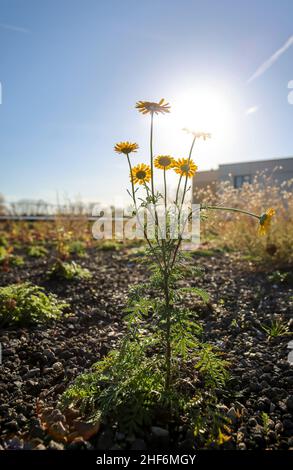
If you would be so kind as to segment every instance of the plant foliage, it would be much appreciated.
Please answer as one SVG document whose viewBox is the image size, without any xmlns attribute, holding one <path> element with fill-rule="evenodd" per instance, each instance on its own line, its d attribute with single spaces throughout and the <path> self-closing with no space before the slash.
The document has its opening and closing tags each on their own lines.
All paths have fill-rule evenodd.
<svg viewBox="0 0 293 470">
<path fill-rule="evenodd" d="M 3 327 L 14 325 L 21 326 L 25 326 L 33 324 L 42 323 L 49 320 L 61 318 L 60 317 L 63 311 L 69 305 L 64 302 L 59 300 L 54 294 L 50 293 L 46 294 L 43 288 L 27 283 L 20 284 L 14 284 L 0 288 L 0 325 Z"/>
<path fill-rule="evenodd" d="M 74 261 L 68 262 L 61 261 L 57 261 L 49 273 L 50 277 L 56 277 L 62 279 L 71 281 L 76 280 L 89 279 L 93 276 L 88 269 L 84 268 Z"/>
</svg>

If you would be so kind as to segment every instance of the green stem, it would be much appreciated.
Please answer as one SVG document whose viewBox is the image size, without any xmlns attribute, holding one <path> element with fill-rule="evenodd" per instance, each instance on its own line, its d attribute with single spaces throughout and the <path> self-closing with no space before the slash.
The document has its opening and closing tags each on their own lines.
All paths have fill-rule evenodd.
<svg viewBox="0 0 293 470">
<path fill-rule="evenodd" d="M 186 175 L 183 193 L 181 203 L 178 210 L 178 230 L 179 232 L 178 237 L 178 241 L 175 247 L 174 253 L 171 261 L 170 259 L 169 258 L 168 264 L 169 266 L 170 260 L 171 262 L 170 271 L 172 270 L 176 260 L 176 257 L 182 241 L 182 238 L 180 232 L 180 223 L 182 207 L 185 199 L 186 191 L 187 186 L 188 176 Z M 196 138 L 194 135 L 190 149 L 188 159 L 188 164 L 189 164 L 192 154 Z M 182 175 L 181 174 L 177 189 L 176 196 L 175 204 L 177 207 L 178 199 L 179 189 L 182 177 Z"/>
<path fill-rule="evenodd" d="M 150 137 L 150 153 L 151 173 L 151 185 L 152 199 L 153 199 L 152 203 L 154 204 L 155 222 L 155 235 L 158 245 L 160 245 L 159 241 L 158 232 L 159 226 L 158 217 L 155 200 L 154 178 L 153 151 L 153 120 L 154 114 L 155 113 L 151 112 L 151 116 Z"/>
<path fill-rule="evenodd" d="M 248 211 L 240 209 L 227 207 L 217 206 L 203 206 L 202 205 L 201 210 L 206 210 L 204 209 L 211 210 L 220 210 L 234 212 L 242 213 L 256 218 L 259 219 L 260 219 L 260 215 L 259 217 L 258 215 Z"/>
<path fill-rule="evenodd" d="M 175 247 L 175 248 L 171 264 L 170 269 L 169 267 L 169 272 L 171 273 L 173 269 L 176 259 L 178 251 L 180 247 L 182 240 L 181 236 L 179 234 L 178 242 Z M 169 261 L 170 263 L 170 260 Z"/>
<path fill-rule="evenodd" d="M 130 172 L 130 176 L 132 189 L 133 201 L 135 205 L 135 209 L 136 207 L 136 203 L 135 194 L 134 185 L 132 177 L 132 169 L 130 160 L 129 155 L 130 154 L 127 154 L 127 158 L 129 166 Z"/>
<path fill-rule="evenodd" d="M 141 228 L 142 228 L 144 235 L 145 238 L 153 255 L 157 262 L 162 272 L 162 268 L 161 263 L 159 259 L 154 251 L 154 249 L 149 239 L 148 238 L 147 233 L 143 224 L 141 223 L 138 210 L 137 205 L 135 194 L 134 184 L 132 178 L 132 169 L 129 154 L 127 154 L 127 158 L 129 166 L 130 171 L 130 175 L 132 190 L 133 203 L 134 203 L 136 214 L 137 219 Z"/>
<path fill-rule="evenodd" d="M 182 177 L 182 176 L 181 174 L 179 179 L 176 193 L 175 206 L 177 206 L 178 202 L 179 191 L 181 183 Z"/>
<path fill-rule="evenodd" d="M 160 246 L 159 239 L 159 234 L 160 234 L 162 241 L 163 244 L 163 237 L 159 222 L 156 206 L 154 204 L 154 217 L 152 211 L 147 205 L 147 209 L 151 216 L 155 224 L 155 236 L 158 246 Z M 150 191 L 145 182 L 144 185 L 147 195 L 148 198 L 150 194 Z"/>
<path fill-rule="evenodd" d="M 181 207 L 183 205 L 186 193 L 187 184 L 188 178 L 188 177 L 186 174 L 184 189 L 181 203 Z M 196 138 L 197 137 L 194 137 L 192 142 L 191 147 L 189 152 L 188 163 L 189 164 L 192 154 Z"/>
<path fill-rule="evenodd" d="M 151 169 L 151 183 L 152 195 L 154 199 L 154 180 L 153 161 L 153 112 L 151 112 L 151 118 L 150 137 L 150 151 Z"/>
<path fill-rule="evenodd" d="M 222 210 L 226 211 L 242 213 L 251 216 L 255 218 L 260 219 L 260 216 L 251 212 L 235 208 L 224 207 L 218 206 L 203 206 L 198 210 Z M 182 240 L 183 239 L 179 236 L 178 244 L 177 245 L 175 249 L 170 268 L 170 272 L 171 272 L 175 263 L 177 254 L 181 244 Z M 193 211 L 191 211 L 189 215 L 192 215 Z M 188 218 L 188 216 L 186 220 L 185 221 L 185 225 Z M 183 229 L 184 231 L 184 226 Z"/>
<path fill-rule="evenodd" d="M 169 279 L 166 271 L 164 274 L 164 289 L 165 303 L 166 325 L 166 340 L 165 363 L 166 370 L 165 383 L 165 391 L 169 391 L 171 380 L 171 362 L 172 358 L 171 353 L 171 307 L 170 303 L 169 284 Z"/>
<path fill-rule="evenodd" d="M 165 236 L 167 241 L 169 235 L 168 228 L 168 222 L 167 205 L 167 190 L 166 173 L 166 169 L 164 167 L 164 197 L 165 215 Z"/>
<path fill-rule="evenodd" d="M 167 191 L 166 176 L 166 169 L 164 168 L 164 195 L 165 210 L 166 212 L 167 206 Z"/>
</svg>

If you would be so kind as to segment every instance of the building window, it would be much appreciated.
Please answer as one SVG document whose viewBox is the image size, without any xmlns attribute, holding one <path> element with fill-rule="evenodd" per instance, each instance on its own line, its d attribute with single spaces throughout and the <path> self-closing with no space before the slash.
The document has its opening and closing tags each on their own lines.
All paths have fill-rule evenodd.
<svg viewBox="0 0 293 470">
<path fill-rule="evenodd" d="M 251 176 L 249 175 L 236 175 L 238 176 L 234 176 L 234 188 L 239 188 L 245 183 L 251 183 Z"/>
</svg>

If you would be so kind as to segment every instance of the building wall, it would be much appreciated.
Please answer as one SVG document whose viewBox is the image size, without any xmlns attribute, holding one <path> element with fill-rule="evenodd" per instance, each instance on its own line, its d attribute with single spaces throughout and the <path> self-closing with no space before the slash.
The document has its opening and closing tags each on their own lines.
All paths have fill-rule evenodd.
<svg viewBox="0 0 293 470">
<path fill-rule="evenodd" d="M 281 159 L 267 160 L 259 161 L 245 162 L 230 164 L 224 164 L 219 166 L 219 180 L 224 181 L 232 178 L 235 182 L 235 177 L 240 176 L 249 176 L 251 179 L 258 173 L 265 171 L 268 176 L 271 175 L 273 179 L 280 183 L 287 180 L 293 178 L 293 158 L 285 158 Z"/>
<path fill-rule="evenodd" d="M 204 171 L 198 172 L 195 174 L 194 181 L 198 187 L 205 187 L 205 186 L 213 184 L 219 181 L 219 170 L 210 170 L 208 171 Z"/>
<path fill-rule="evenodd" d="M 234 187 L 240 187 L 245 182 L 252 182 L 254 176 L 258 173 L 264 172 L 267 176 L 272 175 L 273 180 L 280 184 L 283 182 L 293 178 L 293 157 L 279 159 L 243 162 L 219 165 L 218 170 L 214 170 L 198 172 L 195 175 L 193 181 L 194 188 L 203 188 L 209 186 L 216 190 L 218 181 L 230 180 L 234 185 Z"/>
</svg>

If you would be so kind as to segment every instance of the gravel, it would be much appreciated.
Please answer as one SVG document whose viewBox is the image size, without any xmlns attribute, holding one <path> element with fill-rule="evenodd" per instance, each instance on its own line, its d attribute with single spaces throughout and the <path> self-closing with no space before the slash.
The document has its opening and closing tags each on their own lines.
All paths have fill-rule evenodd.
<svg viewBox="0 0 293 470">
<path fill-rule="evenodd" d="M 158 423 L 142 435 L 127 436 L 122 430 L 115 432 L 108 428 L 101 429 L 94 440 L 87 442 L 80 438 L 65 446 L 45 433 L 38 418 L 38 404 L 40 400 L 55 409 L 59 396 L 73 380 L 116 345 L 123 332 L 122 317 L 129 285 L 143 280 L 146 276 L 145 270 L 130 262 L 127 251 L 107 252 L 89 250 L 89 257 L 78 261 L 93 273 L 92 279 L 72 283 L 49 280 L 45 274 L 52 260 L 27 259 L 24 267 L 15 267 L 1 275 L 1 285 L 7 285 L 12 282 L 29 280 L 56 294 L 70 304 L 69 316 L 40 327 L 20 328 L 9 328 L 0 332 L 3 354 L 3 362 L 0 372 L 0 446 L 5 449 L 33 448 L 37 450 L 88 449 L 130 448 L 141 450 L 152 447 L 155 441 L 173 442 L 173 434 Z M 232 255 L 219 254 L 211 257 L 194 257 L 193 264 L 201 265 L 205 270 L 202 278 L 188 281 L 189 285 L 203 287 L 210 293 L 211 303 L 206 305 L 186 295 L 186 305 L 196 313 L 205 330 L 205 339 L 219 348 L 229 363 L 232 377 L 230 387 L 221 400 L 227 416 L 231 421 L 231 440 L 224 445 L 230 449 L 287 449 L 293 447 L 293 370 L 287 361 L 289 336 L 280 336 L 269 341 L 261 326 L 278 317 L 293 329 L 292 316 L 288 300 L 293 295 L 292 286 L 280 284 L 274 289 L 265 272 L 254 270 L 251 264 Z M 192 437 L 183 431 L 175 444 L 181 449 L 187 449 L 193 446 Z M 58 432 L 64 432 L 64 419 L 57 412 L 55 422 Z M 269 426 L 265 425 L 267 415 Z"/>
</svg>

